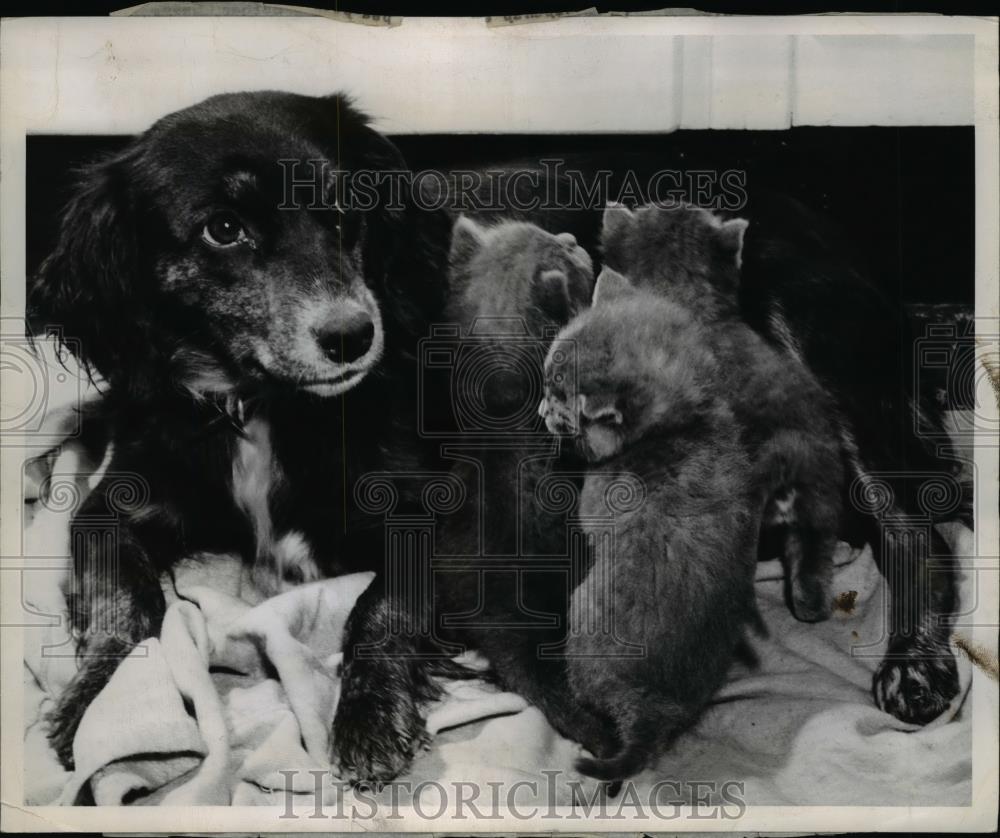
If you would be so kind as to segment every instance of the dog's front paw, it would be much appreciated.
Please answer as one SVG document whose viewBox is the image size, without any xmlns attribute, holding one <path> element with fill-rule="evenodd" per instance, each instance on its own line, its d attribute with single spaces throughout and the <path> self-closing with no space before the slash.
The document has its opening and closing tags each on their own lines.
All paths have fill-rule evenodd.
<svg viewBox="0 0 1000 838">
<path fill-rule="evenodd" d="M 945 712 L 960 689 L 956 661 L 946 647 L 933 655 L 914 651 L 911 657 L 883 660 L 875 674 L 872 689 L 876 705 L 882 710 L 905 722 L 922 725 L 927 724 Z"/>
<path fill-rule="evenodd" d="M 392 780 L 406 770 L 417 752 L 430 741 L 415 697 L 404 691 L 366 693 L 345 690 L 338 705 L 333 725 L 331 762 L 339 766 L 341 778 L 356 784 L 361 783 L 376 785 Z"/>
</svg>

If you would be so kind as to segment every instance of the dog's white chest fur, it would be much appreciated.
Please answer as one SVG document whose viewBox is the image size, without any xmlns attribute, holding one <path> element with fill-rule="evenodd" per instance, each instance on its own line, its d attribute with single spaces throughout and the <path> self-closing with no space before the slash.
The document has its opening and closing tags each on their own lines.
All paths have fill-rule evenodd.
<svg viewBox="0 0 1000 838">
<path fill-rule="evenodd" d="M 301 533 L 291 530 L 278 535 L 275 530 L 270 507 L 271 493 L 283 479 L 272 449 L 269 423 L 261 418 L 253 418 L 244 425 L 244 435 L 239 441 L 233 456 L 232 469 L 233 497 L 238 507 L 244 511 L 252 526 L 256 546 L 253 573 L 255 583 L 267 594 L 277 593 L 290 586 L 319 579 L 320 574 L 309 544 Z"/>
</svg>

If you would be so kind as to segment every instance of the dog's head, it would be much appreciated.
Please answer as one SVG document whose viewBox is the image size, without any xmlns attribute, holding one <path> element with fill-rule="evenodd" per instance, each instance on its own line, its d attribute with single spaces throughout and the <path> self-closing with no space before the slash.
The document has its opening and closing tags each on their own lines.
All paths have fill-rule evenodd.
<svg viewBox="0 0 1000 838">
<path fill-rule="evenodd" d="M 282 93 L 258 92 L 217 96 L 161 119 L 120 153 L 85 170 L 79 187 L 64 213 L 56 247 L 43 264 L 29 294 L 29 319 L 34 326 L 58 325 L 65 336 L 78 339 L 84 360 L 116 388 L 177 387 L 199 396 L 242 396 L 266 388 L 294 388 L 329 397 L 352 388 L 379 363 L 386 341 L 383 283 L 398 217 L 371 191 L 363 210 L 345 189 L 345 172 L 402 170 L 405 165 L 397 149 L 340 96 L 314 98 Z"/>
</svg>

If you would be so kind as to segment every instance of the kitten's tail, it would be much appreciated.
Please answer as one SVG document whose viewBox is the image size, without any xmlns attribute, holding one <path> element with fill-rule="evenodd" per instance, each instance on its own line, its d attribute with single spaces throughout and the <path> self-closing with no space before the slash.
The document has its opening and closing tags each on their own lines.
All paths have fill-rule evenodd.
<svg viewBox="0 0 1000 838">
<path fill-rule="evenodd" d="M 683 726 L 691 714 L 678 704 L 663 698 L 646 693 L 627 702 L 624 712 L 619 721 L 620 738 L 625 744 L 613 755 L 594 757 L 582 757 L 576 761 L 576 768 L 580 773 L 603 781 L 614 781 L 623 780 L 642 771 Z"/>
</svg>

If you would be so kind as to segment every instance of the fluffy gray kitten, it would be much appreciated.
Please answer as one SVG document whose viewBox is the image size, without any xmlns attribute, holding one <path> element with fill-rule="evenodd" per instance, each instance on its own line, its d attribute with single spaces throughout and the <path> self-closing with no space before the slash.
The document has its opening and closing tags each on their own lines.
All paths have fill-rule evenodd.
<svg viewBox="0 0 1000 838">
<path fill-rule="evenodd" d="M 572 436 L 580 454 L 590 463 L 577 511 L 593 545 L 592 565 L 572 596 L 565 653 L 569 683 L 577 698 L 615 731 L 617 741 L 576 764 L 580 772 L 614 782 L 639 772 L 693 720 L 725 678 L 745 625 L 755 619 L 753 584 L 758 528 L 758 512 L 748 458 L 722 382 L 721 370 L 704 327 L 685 309 L 649 292 L 633 288 L 623 276 L 605 268 L 597 282 L 593 306 L 571 322 L 552 345 L 545 366 L 546 394 L 539 409 L 552 433 Z M 613 514 L 614 535 L 608 538 L 606 520 Z"/>
<path fill-rule="evenodd" d="M 725 220 L 704 209 L 685 205 L 673 209 L 651 206 L 632 211 L 615 204 L 605 210 L 602 239 L 605 262 L 637 284 L 689 309 L 705 326 L 719 363 L 719 377 L 740 427 L 742 439 L 752 459 L 756 484 L 761 494 L 762 522 L 772 540 L 777 540 L 785 568 L 786 597 L 793 614 L 800 620 L 812 622 L 829 618 L 833 607 L 832 572 L 844 497 L 845 469 L 834 401 L 803 362 L 775 349 L 741 320 L 738 298 L 743 237 L 749 222 L 740 218 Z"/>
</svg>

